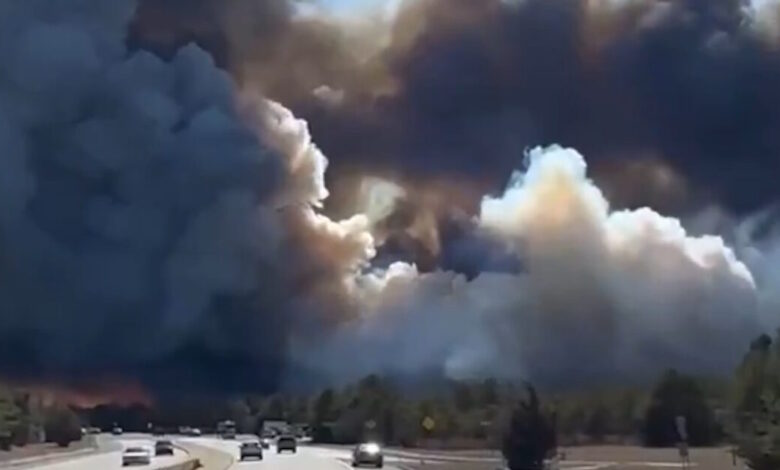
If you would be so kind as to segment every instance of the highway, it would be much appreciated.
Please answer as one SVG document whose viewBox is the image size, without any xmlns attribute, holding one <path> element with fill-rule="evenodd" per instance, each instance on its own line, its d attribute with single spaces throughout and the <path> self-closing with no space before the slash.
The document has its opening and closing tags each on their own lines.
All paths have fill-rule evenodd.
<svg viewBox="0 0 780 470">
<path fill-rule="evenodd" d="M 195 438 L 175 436 L 164 437 L 182 445 L 193 444 L 227 454 L 233 457 L 234 462 L 228 470 L 344 470 L 352 468 L 350 464 L 351 452 L 346 448 L 330 448 L 311 446 L 299 446 L 296 454 L 288 453 L 277 454 L 275 447 L 264 451 L 264 459 L 260 461 L 239 461 L 239 447 L 242 437 L 235 440 L 223 440 L 212 436 Z M 98 436 L 98 451 L 91 453 L 79 453 L 54 460 L 40 461 L 16 462 L 0 464 L 0 468 L 17 470 L 114 470 L 122 468 L 121 461 L 122 449 L 129 446 L 148 446 L 153 448 L 155 438 L 148 435 L 136 434 L 117 437 L 106 435 Z M 155 470 L 186 460 L 187 454 L 178 449 L 173 457 L 153 457 L 151 465 L 137 466 L 131 467 L 140 470 Z M 404 459 L 387 456 L 385 468 L 389 470 L 402 470 L 396 465 Z"/>
<path fill-rule="evenodd" d="M 148 447 L 153 450 L 155 439 L 151 436 L 139 434 L 129 434 L 116 438 L 109 435 L 103 435 L 97 436 L 98 449 L 94 452 L 79 452 L 72 455 L 65 455 L 60 458 L 54 457 L 41 460 L 33 459 L 0 463 L 0 468 L 18 470 L 109 470 L 122 469 L 122 449 L 131 446 L 139 446 Z M 166 467 L 170 465 L 185 461 L 187 457 L 186 453 L 176 448 L 174 456 L 167 456 L 153 457 L 150 465 L 135 467 L 147 470 L 154 470 Z"/>
<path fill-rule="evenodd" d="M 173 442 L 196 453 L 206 450 L 205 455 L 209 460 L 217 455 L 218 464 L 207 466 L 201 470 L 344 470 L 351 469 L 351 448 L 344 446 L 330 446 L 300 445 L 296 454 L 287 453 L 277 454 L 275 447 L 265 450 L 263 461 L 239 461 L 239 447 L 242 440 L 257 438 L 249 436 L 241 436 L 234 440 L 223 440 L 213 436 L 196 437 L 166 436 Z M 121 457 L 122 449 L 129 446 L 153 446 L 155 438 L 148 435 L 137 434 L 118 437 L 104 435 L 98 436 L 98 449 L 90 454 L 79 451 L 52 461 L 0 462 L 0 469 L 23 470 L 116 470 L 121 468 Z M 620 446 L 613 448 L 606 447 L 590 449 L 594 451 L 602 450 L 603 454 L 588 455 L 586 449 L 571 449 L 569 459 L 559 462 L 560 470 L 642 470 L 677 469 L 682 467 L 672 451 L 657 455 L 647 449 Z M 489 452 L 471 455 L 446 452 L 422 451 L 391 449 L 385 453 L 385 468 L 391 470 L 418 470 L 422 468 L 437 468 L 445 470 L 493 470 L 501 466 L 500 459 Z M 699 461 L 693 467 L 710 470 L 733 468 L 726 458 L 726 453 L 715 449 L 696 450 Z M 132 467 L 141 470 L 159 470 L 186 460 L 188 456 L 184 451 L 178 450 L 173 457 L 154 457 L 150 465 Z"/>
<path fill-rule="evenodd" d="M 216 438 L 205 437 L 201 438 L 184 438 L 182 442 L 188 442 L 220 451 L 232 455 L 235 462 L 228 470 L 341 470 L 352 469 L 350 464 L 351 458 L 351 452 L 347 449 L 335 449 L 305 445 L 299 446 L 296 454 L 287 453 L 277 454 L 275 447 L 264 451 L 264 459 L 260 461 L 239 461 L 239 446 L 242 439 L 232 440 L 223 440 Z M 400 470 L 397 465 L 401 460 L 387 456 L 384 468 L 390 470 Z"/>
</svg>

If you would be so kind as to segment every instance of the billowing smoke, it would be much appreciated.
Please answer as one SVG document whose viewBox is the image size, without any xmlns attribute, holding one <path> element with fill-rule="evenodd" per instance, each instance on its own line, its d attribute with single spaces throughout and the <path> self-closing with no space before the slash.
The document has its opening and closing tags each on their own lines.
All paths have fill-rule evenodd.
<svg viewBox="0 0 780 470">
<path fill-rule="evenodd" d="M 588 156 L 592 176 L 617 208 L 634 208 L 646 205 L 676 216 L 688 216 L 706 205 L 717 205 L 742 218 L 777 200 L 773 174 L 780 170 L 776 156 L 780 150 L 777 82 L 780 78 L 780 4 L 773 0 L 522 0 L 413 0 L 384 2 L 376 11 L 361 9 L 350 15 L 333 15 L 319 1 L 251 0 L 198 0 L 194 2 L 142 0 L 128 39 L 131 48 L 146 48 L 166 57 L 192 40 L 211 52 L 241 85 L 279 101 L 309 123 L 315 141 L 330 159 L 328 215 L 348 218 L 359 206 L 363 182 L 379 178 L 402 187 L 405 193 L 391 218 L 392 231 L 380 234 L 379 260 L 396 257 L 416 262 L 422 271 L 454 267 L 472 277 L 483 265 L 470 233 L 462 234 L 460 221 L 476 214 L 482 194 L 499 192 L 523 148 L 556 143 L 572 147 Z M 489 253 L 490 265 L 507 265 Z"/>
<path fill-rule="evenodd" d="M 288 206 L 307 208 L 327 195 L 322 182 L 325 160 L 308 139 L 307 127 L 278 104 L 237 94 L 229 75 L 215 67 L 212 58 L 194 44 L 180 49 L 166 61 L 146 51 L 128 52 L 123 41 L 135 8 L 131 2 L 25 0 L 2 3 L 0 12 L 0 134 L 2 181 L 0 188 L 0 371 L 17 379 L 93 380 L 102 375 L 126 374 L 154 387 L 218 386 L 275 389 L 283 363 L 287 335 L 299 309 L 293 310 L 295 268 L 286 261 L 299 248 L 291 246 L 281 209 Z"/>
<path fill-rule="evenodd" d="M 343 380 L 372 372 L 528 378 L 550 385 L 643 378 L 666 366 L 715 373 L 734 363 L 748 338 L 778 323 L 769 312 L 779 304 L 773 211 L 743 219 L 740 211 L 772 205 L 775 189 L 778 61 L 770 23 L 773 5 L 720 0 L 672 2 L 642 0 L 618 2 L 421 0 L 404 2 L 394 19 L 335 19 L 281 0 L 143 0 L 139 2 L 15 0 L 0 4 L 0 228 L 0 376 L 31 382 L 95 383 L 101 376 L 159 390 L 205 388 L 273 390 L 283 386 Z M 622 210 L 646 201 L 681 212 L 703 202 L 739 214 L 728 224 L 733 251 L 719 237 L 688 234 L 679 221 L 648 209 Z M 590 181 L 582 155 L 567 147 L 542 147 L 528 152 L 528 163 L 501 189 L 527 147 L 554 142 L 575 145 L 595 163 Z"/>
<path fill-rule="evenodd" d="M 522 269 L 519 273 L 484 272 L 471 281 L 450 271 L 419 274 L 413 267 L 402 263 L 358 277 L 358 282 L 369 295 L 362 319 L 346 326 L 323 348 L 334 353 L 311 355 L 319 366 L 354 377 L 378 369 L 402 375 L 434 371 L 458 377 L 493 375 L 532 379 L 555 386 L 649 377 L 669 365 L 701 373 L 716 373 L 733 364 L 747 340 L 761 330 L 756 287 L 752 274 L 718 236 L 689 237 L 678 220 L 662 216 L 649 209 L 611 211 L 601 191 L 587 178 L 584 158 L 572 149 L 552 147 L 530 151 L 528 169 L 515 174 L 503 196 L 484 198 L 475 228 L 508 258 L 515 258 Z M 363 352 L 345 367 L 340 359 L 357 349 Z M 708 345 L 719 344 L 716 352 Z"/>
<path fill-rule="evenodd" d="M 518 148 L 556 142 L 577 148 L 590 157 L 595 176 L 621 207 L 648 205 L 684 213 L 711 199 L 742 214 L 756 210 L 778 195 L 771 174 L 778 172 L 778 92 L 775 83 L 780 79 L 778 3 L 772 0 L 520 0 L 407 0 L 395 17 L 369 16 L 362 21 L 296 14 L 296 2 L 248 0 L 184 2 L 148 0 L 136 21 L 134 40 L 156 50 L 195 39 L 214 52 L 245 86 L 255 87 L 283 102 L 310 123 L 315 139 L 333 163 L 332 179 L 353 171 L 414 181 L 463 176 L 484 190 L 495 191 L 514 167 Z M 642 180 L 641 191 L 625 179 Z M 631 168 L 649 168 L 637 176 Z M 175 16 L 177 21 L 154 21 Z"/>
</svg>

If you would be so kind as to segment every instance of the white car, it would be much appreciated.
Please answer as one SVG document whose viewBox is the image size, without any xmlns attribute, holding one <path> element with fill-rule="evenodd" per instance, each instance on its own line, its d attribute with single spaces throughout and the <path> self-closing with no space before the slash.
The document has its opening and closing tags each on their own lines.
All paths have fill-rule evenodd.
<svg viewBox="0 0 780 470">
<path fill-rule="evenodd" d="M 382 449 L 376 442 L 367 442 L 357 445 L 353 452 L 352 467 L 356 467 L 367 464 L 378 468 L 382 468 L 384 459 Z"/>
<path fill-rule="evenodd" d="M 132 446 L 134 447 L 129 447 L 124 450 L 122 456 L 122 466 L 137 465 L 148 465 L 151 463 L 152 455 L 151 451 L 147 448 L 138 446 Z"/>
</svg>

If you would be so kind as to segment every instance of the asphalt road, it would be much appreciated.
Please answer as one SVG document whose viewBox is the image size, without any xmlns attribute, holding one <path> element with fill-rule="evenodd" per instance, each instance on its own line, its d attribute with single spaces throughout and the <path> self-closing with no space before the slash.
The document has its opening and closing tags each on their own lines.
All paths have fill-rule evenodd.
<svg viewBox="0 0 780 470">
<path fill-rule="evenodd" d="M 334 449 L 303 445 L 299 446 L 295 454 L 285 452 L 278 455 L 274 446 L 264 452 L 264 457 L 262 461 L 249 460 L 244 462 L 239 461 L 239 447 L 241 439 L 227 441 L 215 438 L 205 437 L 185 440 L 198 445 L 211 448 L 232 455 L 236 462 L 228 470 L 352 470 L 351 464 L 351 453 L 349 449 Z M 399 466 L 402 460 L 394 457 L 386 457 L 384 468 L 388 470 L 404 470 Z"/>
<path fill-rule="evenodd" d="M 349 448 L 328 448 L 309 446 L 299 446 L 296 454 L 288 453 L 277 454 L 275 447 L 264 451 L 264 459 L 260 461 L 240 461 L 239 445 L 243 437 L 235 440 L 223 440 L 215 437 L 185 438 L 178 436 L 167 437 L 175 442 L 190 443 L 222 452 L 233 457 L 234 462 L 229 470 L 351 470 L 351 453 Z M 124 435 L 118 438 L 108 435 L 101 435 L 98 439 L 99 449 L 95 453 L 67 455 L 52 461 L 43 461 L 0 463 L 0 468 L 17 470 L 116 470 L 123 468 L 121 464 L 122 449 L 129 446 L 148 446 L 153 448 L 155 438 L 147 435 Z M 173 457 L 153 457 L 151 465 L 131 467 L 140 470 L 155 470 L 185 460 L 187 455 L 178 449 Z M 399 465 L 405 459 L 386 455 L 384 468 L 390 470 L 405 470 Z"/>
<path fill-rule="evenodd" d="M 277 454 L 274 447 L 265 451 L 263 461 L 239 461 L 239 448 L 242 436 L 235 440 L 224 440 L 211 436 L 192 438 L 176 436 L 171 439 L 184 445 L 195 444 L 194 448 L 207 448 L 232 457 L 234 461 L 228 470 L 351 470 L 351 447 L 299 445 L 297 454 L 286 453 Z M 620 447 L 599 446 L 569 449 L 568 459 L 559 463 L 559 470 L 674 470 L 682 468 L 672 449 L 647 449 L 635 447 Z M 449 452 L 416 451 L 392 449 L 385 454 L 385 468 L 391 470 L 495 470 L 501 463 L 493 454 L 477 455 Z M 28 463 L 9 467 L 7 463 L 0 463 L 0 468 L 52 470 L 115 470 L 121 468 L 121 449 L 130 445 L 153 445 L 155 438 L 145 435 L 126 435 L 118 439 L 108 436 L 100 436 L 98 453 L 80 454 L 50 462 Z M 703 470 L 737 470 L 723 449 L 700 449 L 692 454 L 694 462 L 691 468 Z M 154 470 L 186 459 L 186 453 L 179 451 L 172 457 L 153 458 L 152 465 L 134 467 L 140 470 Z M 218 469 L 205 468 L 204 470 L 223 470 L 224 464 Z"/>
<path fill-rule="evenodd" d="M 7 468 L 15 470 L 108 470 L 122 469 L 122 451 L 125 447 L 134 446 L 144 446 L 153 449 L 155 440 L 151 436 L 141 435 L 125 435 L 118 438 L 101 434 L 98 438 L 98 449 L 94 452 L 69 454 L 50 459 L 33 459 L 0 463 L 0 468 Z M 183 451 L 176 449 L 174 456 L 152 457 L 151 465 L 134 467 L 140 469 L 153 470 L 186 460 L 187 456 Z"/>
</svg>

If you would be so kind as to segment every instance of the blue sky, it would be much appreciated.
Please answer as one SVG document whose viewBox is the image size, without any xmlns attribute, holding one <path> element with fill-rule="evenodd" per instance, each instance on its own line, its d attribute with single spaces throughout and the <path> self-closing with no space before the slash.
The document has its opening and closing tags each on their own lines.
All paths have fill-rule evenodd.
<svg viewBox="0 0 780 470">
<path fill-rule="evenodd" d="M 374 7 L 381 4 L 390 2 L 387 0 L 318 0 L 318 3 L 338 13 L 347 13 L 351 11 L 362 9 L 368 7 Z"/>
</svg>

